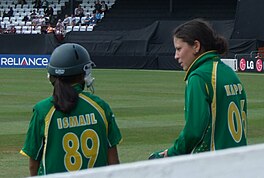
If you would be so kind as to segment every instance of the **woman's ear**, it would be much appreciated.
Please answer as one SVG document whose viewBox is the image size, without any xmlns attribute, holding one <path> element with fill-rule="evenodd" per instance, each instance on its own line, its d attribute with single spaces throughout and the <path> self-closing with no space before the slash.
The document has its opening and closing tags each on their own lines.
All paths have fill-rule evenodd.
<svg viewBox="0 0 264 178">
<path fill-rule="evenodd" d="M 194 43 L 193 47 L 195 54 L 198 54 L 200 52 L 201 46 L 200 42 L 197 40 L 195 40 Z"/>
</svg>

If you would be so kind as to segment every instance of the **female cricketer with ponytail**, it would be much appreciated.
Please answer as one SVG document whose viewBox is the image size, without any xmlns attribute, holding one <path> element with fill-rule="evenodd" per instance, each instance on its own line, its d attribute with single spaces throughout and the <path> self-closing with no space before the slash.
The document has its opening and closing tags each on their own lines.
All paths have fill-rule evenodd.
<svg viewBox="0 0 264 178">
<path fill-rule="evenodd" d="M 31 176 L 38 175 L 42 175 L 60 172 L 75 171 L 90 168 L 104 166 L 114 164 L 119 164 L 117 146 L 122 138 L 113 113 L 108 104 L 98 97 L 89 92 L 84 91 L 84 87 L 92 88 L 93 79 L 91 76 L 91 71 L 94 64 L 91 60 L 89 54 L 85 48 L 77 44 L 71 43 L 67 43 L 58 47 L 53 51 L 48 68 L 49 79 L 54 87 L 52 96 L 37 103 L 33 109 L 33 115 L 29 127 L 24 145 L 21 151 L 21 154 L 29 156 L 29 168 Z"/>
<path fill-rule="evenodd" d="M 186 154 L 217 150 L 247 145 L 247 101 L 245 89 L 235 72 L 221 61 L 221 55 L 227 53 L 227 41 L 222 37 L 215 33 L 206 21 L 199 19 L 194 19 L 183 24 L 175 29 L 173 37 L 175 49 L 175 58 L 186 72 L 185 80 L 186 84 L 185 93 L 185 126 L 178 137 L 170 148 L 151 154 L 150 159 L 167 157 Z"/>
</svg>

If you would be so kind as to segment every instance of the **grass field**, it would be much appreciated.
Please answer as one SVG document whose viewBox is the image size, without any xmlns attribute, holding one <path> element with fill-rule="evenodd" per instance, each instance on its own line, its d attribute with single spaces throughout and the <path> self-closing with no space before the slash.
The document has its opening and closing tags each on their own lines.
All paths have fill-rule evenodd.
<svg viewBox="0 0 264 178">
<path fill-rule="evenodd" d="M 171 145 L 183 127 L 184 121 L 183 111 L 184 105 L 184 72 L 168 71 L 126 70 L 109 70 L 97 69 L 93 72 L 95 79 L 95 94 L 99 96 L 109 103 L 116 116 L 117 121 L 122 133 L 124 139 L 119 148 L 120 159 L 122 163 L 138 161 L 147 159 L 151 152 L 164 149 Z M 52 93 L 52 88 L 47 79 L 46 79 L 46 69 L 0 69 L 1 80 L 0 95 L 0 165 L 1 169 L 0 173 L 0 177 L 24 177 L 29 175 L 28 170 L 28 158 L 22 156 L 18 153 L 23 144 L 31 115 L 33 105 L 38 101 L 47 97 Z M 248 129 L 249 144 L 264 143 L 264 91 L 263 87 L 264 79 L 264 75 L 256 74 L 238 74 L 245 86 L 248 97 Z"/>
</svg>

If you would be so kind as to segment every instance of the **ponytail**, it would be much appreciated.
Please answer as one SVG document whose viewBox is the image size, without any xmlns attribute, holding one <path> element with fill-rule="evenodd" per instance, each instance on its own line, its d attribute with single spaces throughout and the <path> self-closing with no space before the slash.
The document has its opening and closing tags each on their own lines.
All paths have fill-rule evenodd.
<svg viewBox="0 0 264 178">
<path fill-rule="evenodd" d="M 53 92 L 53 99 L 54 105 L 56 109 L 65 113 L 69 113 L 74 109 L 77 104 L 78 100 L 78 93 L 74 88 L 72 85 L 76 79 L 76 75 L 74 79 L 71 77 L 72 78 L 64 77 L 58 77 L 50 76 L 50 80 L 52 83 L 54 87 Z M 83 76 L 82 74 L 82 78 L 83 80 Z"/>
<path fill-rule="evenodd" d="M 216 35 L 215 40 L 215 49 L 217 50 L 218 54 L 226 55 L 226 54 L 228 50 L 228 44 L 227 40 L 223 37 L 218 35 Z"/>
</svg>

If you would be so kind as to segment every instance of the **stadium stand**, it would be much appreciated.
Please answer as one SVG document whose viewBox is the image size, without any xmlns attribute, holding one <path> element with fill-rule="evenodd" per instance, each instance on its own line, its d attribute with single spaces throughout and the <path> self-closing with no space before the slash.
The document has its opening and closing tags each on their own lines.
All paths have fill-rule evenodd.
<svg viewBox="0 0 264 178">
<path fill-rule="evenodd" d="M 39 34 L 40 29 L 29 28 L 22 26 L 30 26 L 31 21 L 24 25 L 22 20 L 24 11 L 20 12 L 15 21 L 17 29 L 18 36 L 10 36 L 0 35 L 1 44 L 7 44 L 8 48 L 1 48 L 0 53 L 14 53 L 35 54 L 41 52 L 41 54 L 50 54 L 53 49 L 62 43 L 71 42 L 75 42 L 83 45 L 90 53 L 96 63 L 98 68 L 120 68 L 153 69 L 181 69 L 177 62 L 173 58 L 175 50 L 173 46 L 171 35 L 174 28 L 187 20 L 194 18 L 203 18 L 207 20 L 212 24 L 214 29 L 229 40 L 229 52 L 226 58 L 229 59 L 235 58 L 236 54 L 248 54 L 252 51 L 256 51 L 260 48 L 264 46 L 264 33 L 261 20 L 264 16 L 262 10 L 263 0 L 244 1 L 234 0 L 205 0 L 201 1 L 193 0 L 142 0 L 138 1 L 132 0 L 105 0 L 111 9 L 106 13 L 100 23 L 93 27 L 80 25 L 73 27 L 69 24 L 64 31 L 68 32 L 62 37 L 52 36 L 52 34 Z M 94 8 L 94 4 L 93 0 L 64 0 L 59 3 L 59 0 L 53 0 L 53 7 L 58 6 L 56 18 L 63 20 L 66 14 L 71 15 L 74 9 L 79 3 L 83 7 L 86 13 L 90 13 Z M 11 48 L 12 44 L 10 44 L 12 40 L 17 41 L 25 38 L 18 35 L 31 32 L 36 34 L 34 38 L 34 48 L 29 49 L 30 44 L 24 41 L 28 45 L 20 45 L 19 48 Z M 5 0 L 0 3 L 1 12 L 12 4 Z M 2 18 L 1 25 L 6 26 L 12 23 L 6 18 Z M 29 7 L 32 8 L 31 3 L 22 8 L 24 9 Z M 70 5 L 70 1 L 74 2 L 74 6 Z M 45 43 L 43 44 L 43 38 Z"/>
<path fill-rule="evenodd" d="M 28 1 L 28 3 L 23 5 L 14 3 L 14 0 L 3 0 L 5 1 L 0 1 L 0 14 L 2 15 L 3 13 L 8 11 L 10 7 L 12 7 L 14 11 L 14 16 L 10 17 L 0 17 L 2 32 L 4 33 L 8 33 L 11 26 L 14 26 L 16 30 L 16 34 L 39 34 L 43 32 L 41 27 L 45 27 L 48 23 L 42 24 L 38 24 L 36 29 L 35 27 L 32 22 L 34 22 L 29 18 L 28 22 L 23 21 L 24 16 L 28 16 L 28 18 L 34 9 L 38 14 L 38 20 L 42 18 L 44 18 L 45 13 L 43 8 L 35 8 L 33 3 L 32 1 Z M 55 26 L 56 22 L 59 18 L 62 19 L 62 17 L 66 14 L 64 13 L 70 12 L 69 7 L 70 9 L 69 0 L 51 0 L 47 2 L 50 2 L 49 6 L 53 7 L 54 13 L 53 12 L 54 19 L 53 26 Z M 94 9 L 94 4 L 92 0 L 83 0 L 85 1 L 81 1 L 81 5 L 83 6 L 85 14 L 87 13 L 91 14 Z M 92 26 L 87 28 L 81 27 L 80 25 L 80 27 L 76 25 L 76 27 L 68 28 L 66 28 L 66 32 L 73 31 L 91 31 L 93 30 Z M 114 0 L 110 0 L 106 2 L 108 2 L 110 7 L 114 4 Z M 47 21 L 47 17 L 43 20 Z M 81 20 L 82 24 L 83 24 L 83 19 Z M 66 12 L 63 11 L 66 9 Z M 76 20 L 79 21 L 79 19 Z"/>
<path fill-rule="evenodd" d="M 106 0 L 106 4 L 112 10 L 105 16 L 103 22 L 96 26 L 95 30 L 130 30 L 143 28 L 158 20 L 184 20 L 196 17 L 203 17 L 208 19 L 219 20 L 234 19 L 236 6 L 236 0 L 231 0 L 215 1 L 205 0 L 201 2 L 193 0 L 177 1 L 172 1 L 173 3 L 169 4 L 169 1 L 155 0 L 143 0 L 139 1 L 129 0 Z M 10 19 L 1 19 L 1 27 L 5 29 L 12 25 L 19 29 L 24 25 L 30 26 L 30 23 L 24 24 L 22 20 L 25 15 L 29 15 L 34 9 L 37 10 L 31 0 L 26 5 L 17 4 L 16 6 L 12 0 L 4 0 L 0 5 L 0 13 L 2 14 L 12 6 L 14 10 L 14 16 Z M 50 0 L 50 5 L 54 10 L 55 19 L 63 19 L 66 12 L 71 13 L 69 2 L 69 0 Z M 84 10 L 85 14 L 91 14 L 94 9 L 94 0 L 81 0 L 83 1 L 78 1 Z M 39 15 L 44 15 L 44 11 L 42 7 L 38 11 Z M 18 30 L 17 33 L 23 33 L 24 31 Z M 37 32 L 42 33 L 39 29 Z M 71 29 L 78 29 L 76 27 Z M 65 31 L 69 32 L 69 29 Z"/>
<path fill-rule="evenodd" d="M 9 29 L 10 26 L 15 26 L 16 30 L 17 29 L 16 33 L 19 34 L 26 34 L 31 33 L 36 34 L 34 33 L 40 34 L 41 32 L 41 28 L 36 28 L 32 27 L 32 21 L 24 22 L 22 21 L 24 16 L 29 16 L 32 12 L 33 10 L 37 11 L 39 16 L 43 17 L 44 16 L 44 12 L 43 8 L 38 9 L 34 7 L 34 4 L 30 1 L 22 6 L 21 4 L 14 4 L 14 0 L 5 0 L 0 2 L 0 14 L 3 14 L 4 11 L 8 11 L 9 8 L 12 7 L 14 11 L 14 16 L 10 18 L 6 18 L 6 16 L 3 20 L 1 16 L 1 28 L 5 29 Z M 69 0 L 52 0 L 51 2 L 50 0 L 50 5 L 53 9 L 54 10 L 54 14 L 52 14 L 56 17 L 57 15 L 62 9 Z"/>
<path fill-rule="evenodd" d="M 94 9 L 94 1 L 96 0 L 83 0 L 81 4 L 81 6 L 85 9 L 83 10 L 87 13 L 91 13 Z M 106 3 L 110 9 L 113 5 L 114 5 L 116 0 L 106 0 Z"/>
</svg>

